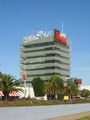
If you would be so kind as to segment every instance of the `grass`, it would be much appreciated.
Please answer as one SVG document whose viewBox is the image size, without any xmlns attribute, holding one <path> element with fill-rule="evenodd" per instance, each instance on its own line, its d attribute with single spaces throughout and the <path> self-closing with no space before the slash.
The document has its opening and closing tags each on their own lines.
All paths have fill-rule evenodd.
<svg viewBox="0 0 90 120">
<path fill-rule="evenodd" d="M 7 101 L 0 101 L 0 107 L 7 107 L 12 106 L 10 107 L 15 106 L 41 106 L 50 105 L 54 105 L 67 104 L 72 104 L 85 103 L 90 103 L 90 99 L 88 100 L 71 100 L 67 101 L 53 100 L 46 101 L 42 100 L 35 100 L 27 99 L 23 99 L 25 100 L 21 100 Z"/>
<path fill-rule="evenodd" d="M 41 106 L 44 105 L 42 106 L 47 105 L 54 105 L 61 104 L 60 101 L 46 101 L 40 100 L 42 101 L 38 100 L 16 100 L 14 101 L 1 101 L 0 103 L 0 107 L 5 107 L 12 106 L 10 107 L 15 106 Z"/>
<path fill-rule="evenodd" d="M 90 120 L 90 116 L 88 116 L 81 118 L 75 120 Z"/>
</svg>

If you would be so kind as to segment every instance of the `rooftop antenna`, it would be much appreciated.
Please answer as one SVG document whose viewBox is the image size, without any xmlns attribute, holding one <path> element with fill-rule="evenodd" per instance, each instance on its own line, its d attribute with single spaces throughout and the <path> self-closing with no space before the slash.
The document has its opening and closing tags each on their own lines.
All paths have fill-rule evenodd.
<svg viewBox="0 0 90 120">
<path fill-rule="evenodd" d="M 62 21 L 62 35 L 63 33 L 63 19 Z"/>
</svg>

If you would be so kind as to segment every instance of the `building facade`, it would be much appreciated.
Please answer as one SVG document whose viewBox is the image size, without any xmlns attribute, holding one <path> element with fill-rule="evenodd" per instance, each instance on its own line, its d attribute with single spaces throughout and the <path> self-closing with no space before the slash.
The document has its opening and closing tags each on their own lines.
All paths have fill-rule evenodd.
<svg viewBox="0 0 90 120">
<path fill-rule="evenodd" d="M 32 81 L 33 79 L 34 78 L 39 77 L 43 79 L 43 80 L 47 80 L 50 77 L 55 74 L 56 74 L 63 78 L 62 79 L 66 81 L 67 77 L 70 77 L 70 70 L 71 52 L 71 42 L 63 35 L 57 30 L 54 30 L 54 34 L 52 35 L 47 35 L 41 31 L 35 36 L 33 36 L 25 37 L 22 44 L 21 43 L 20 58 L 21 80 L 23 80 L 23 75 L 27 77 L 25 78 L 29 81 Z"/>
</svg>

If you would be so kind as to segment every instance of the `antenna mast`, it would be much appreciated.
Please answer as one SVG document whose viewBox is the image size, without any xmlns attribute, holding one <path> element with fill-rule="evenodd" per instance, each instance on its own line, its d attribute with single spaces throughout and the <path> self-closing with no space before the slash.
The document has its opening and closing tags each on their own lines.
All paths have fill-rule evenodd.
<svg viewBox="0 0 90 120">
<path fill-rule="evenodd" d="M 63 33 L 63 19 L 62 21 L 62 35 Z"/>
</svg>

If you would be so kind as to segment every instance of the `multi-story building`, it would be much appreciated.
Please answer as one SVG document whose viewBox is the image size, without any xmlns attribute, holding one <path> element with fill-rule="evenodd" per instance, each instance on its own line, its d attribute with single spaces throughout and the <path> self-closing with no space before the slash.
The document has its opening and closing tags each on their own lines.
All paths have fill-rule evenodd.
<svg viewBox="0 0 90 120">
<path fill-rule="evenodd" d="M 63 78 L 62 79 L 66 81 L 67 77 L 70 77 L 70 67 L 71 49 L 71 42 L 63 35 L 58 31 L 56 30 L 54 30 L 54 35 L 47 35 L 41 31 L 35 36 L 33 36 L 25 37 L 23 42 L 21 46 L 20 66 L 21 70 L 21 80 L 22 79 L 24 74 L 26 74 L 28 78 L 28 81 L 30 81 L 34 78 L 39 77 L 43 79 L 44 80 L 48 79 L 51 76 L 55 74 L 56 74 Z"/>
</svg>

